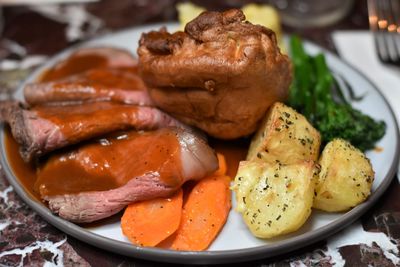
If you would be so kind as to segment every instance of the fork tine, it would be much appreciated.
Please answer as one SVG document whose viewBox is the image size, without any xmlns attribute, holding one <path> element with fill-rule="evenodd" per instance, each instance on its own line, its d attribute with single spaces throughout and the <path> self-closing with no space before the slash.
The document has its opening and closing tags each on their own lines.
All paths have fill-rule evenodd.
<svg viewBox="0 0 400 267">
<path fill-rule="evenodd" d="M 376 21 L 375 19 L 376 25 L 374 26 L 375 28 L 375 42 L 378 53 L 379 59 L 384 62 L 387 62 L 390 58 L 388 43 L 387 43 L 385 31 L 387 24 L 387 20 L 382 18 L 384 18 L 385 17 L 384 12 L 385 5 L 384 1 L 387 1 L 385 0 L 372 0 L 373 4 L 375 10 L 374 11 L 376 15 Z"/>
<path fill-rule="evenodd" d="M 377 0 L 376 3 L 377 3 L 378 23 L 378 29 L 383 40 L 384 45 L 384 49 L 386 53 L 386 61 L 393 60 L 396 54 L 394 50 L 394 47 L 390 37 L 390 34 L 388 34 L 387 30 L 389 23 L 391 23 L 392 19 L 390 17 L 389 7 L 390 3 L 388 2 L 391 0 Z"/>
<path fill-rule="evenodd" d="M 400 65 L 400 28 L 399 17 L 400 9 L 398 0 L 368 0 L 368 7 L 370 28 L 374 36 L 375 44 L 378 56 L 382 62 L 391 64 Z"/>
<path fill-rule="evenodd" d="M 398 57 L 400 62 L 400 4 L 398 0 L 393 0 L 395 1 L 390 1 L 391 3 L 391 14 L 393 18 L 393 22 L 391 26 L 387 29 L 392 33 L 393 41 L 393 42 L 396 48 Z"/>
<path fill-rule="evenodd" d="M 379 23 L 383 24 L 382 23 L 379 19 L 383 16 L 377 12 L 381 12 L 379 6 L 378 8 L 379 0 L 368 0 L 368 7 L 369 17 L 370 29 L 372 30 L 376 49 L 377 51 L 378 56 L 381 61 L 386 62 L 388 58 L 387 50 L 386 45 L 383 34 L 380 30 Z"/>
<path fill-rule="evenodd" d="M 395 12 L 393 2 L 395 1 L 389 0 L 382 0 L 382 8 L 383 18 L 385 18 L 387 22 L 387 26 L 383 29 L 385 37 L 389 55 L 393 62 L 396 62 L 400 60 L 399 52 L 397 46 L 396 42 L 397 28 L 395 17 Z"/>
</svg>

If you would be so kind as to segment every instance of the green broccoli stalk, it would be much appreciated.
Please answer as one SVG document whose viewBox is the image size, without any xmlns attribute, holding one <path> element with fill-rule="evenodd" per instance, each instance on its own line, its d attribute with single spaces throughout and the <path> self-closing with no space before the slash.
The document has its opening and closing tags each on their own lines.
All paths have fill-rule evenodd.
<svg viewBox="0 0 400 267">
<path fill-rule="evenodd" d="M 335 84 L 335 80 L 326 63 L 324 55 L 309 56 L 305 52 L 300 38 L 293 36 L 290 41 L 291 52 L 294 69 L 294 80 L 290 89 L 288 104 L 306 116 L 311 123 L 320 131 L 323 144 L 325 144 L 334 138 L 342 138 L 348 141 L 363 151 L 374 148 L 375 143 L 385 134 L 386 126 L 383 121 L 376 121 L 354 108 L 346 101 L 342 103 L 335 102 L 332 89 Z"/>
</svg>

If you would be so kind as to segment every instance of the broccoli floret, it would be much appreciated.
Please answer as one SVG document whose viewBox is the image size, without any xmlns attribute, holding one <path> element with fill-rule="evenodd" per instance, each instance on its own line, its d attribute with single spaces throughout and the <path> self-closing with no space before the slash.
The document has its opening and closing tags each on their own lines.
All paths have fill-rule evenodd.
<svg viewBox="0 0 400 267">
<path fill-rule="evenodd" d="M 386 126 L 383 121 L 376 121 L 370 117 L 355 109 L 347 102 L 343 103 L 335 102 L 332 89 L 335 83 L 335 79 L 326 64 L 324 55 L 320 54 L 315 56 L 306 55 L 300 38 L 293 36 L 290 41 L 291 50 L 294 68 L 294 80 L 291 86 L 288 104 L 304 114 L 307 118 L 321 133 L 323 145 L 335 138 L 342 138 L 348 141 L 363 151 L 374 148 L 374 144 L 385 134 Z"/>
<path fill-rule="evenodd" d="M 331 104 L 326 110 L 325 116 L 322 116 L 315 121 L 315 126 L 321 133 L 323 143 L 326 143 L 335 138 L 342 138 L 350 142 L 361 150 L 363 151 L 374 148 L 375 142 L 381 138 L 385 133 L 386 126 L 384 122 L 376 122 L 370 117 L 361 113 L 359 110 L 354 109 L 350 106 L 341 104 Z"/>
</svg>

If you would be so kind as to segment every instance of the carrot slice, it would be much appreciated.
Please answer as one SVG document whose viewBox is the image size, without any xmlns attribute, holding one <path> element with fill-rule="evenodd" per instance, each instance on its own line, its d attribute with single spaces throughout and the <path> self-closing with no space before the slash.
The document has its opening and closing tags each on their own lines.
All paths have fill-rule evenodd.
<svg viewBox="0 0 400 267">
<path fill-rule="evenodd" d="M 130 204 L 126 209 L 121 219 L 121 226 L 123 234 L 128 237 L 129 240 L 136 245 L 153 247 L 175 232 L 178 228 L 181 220 L 183 196 L 183 192 L 181 188 L 177 193 L 170 198 L 159 198 Z"/>
<path fill-rule="evenodd" d="M 217 153 L 217 157 L 219 162 L 219 166 L 218 170 L 214 172 L 213 176 L 222 176 L 226 175 L 227 169 L 227 165 L 226 160 L 224 155 L 220 153 Z"/>
<path fill-rule="evenodd" d="M 199 181 L 192 190 L 183 208 L 181 222 L 179 227 L 175 234 L 175 238 L 172 243 L 171 249 L 178 250 L 199 251 L 207 249 L 224 225 L 228 216 L 231 206 L 229 185 L 231 180 L 228 176 L 210 176 Z"/>
</svg>

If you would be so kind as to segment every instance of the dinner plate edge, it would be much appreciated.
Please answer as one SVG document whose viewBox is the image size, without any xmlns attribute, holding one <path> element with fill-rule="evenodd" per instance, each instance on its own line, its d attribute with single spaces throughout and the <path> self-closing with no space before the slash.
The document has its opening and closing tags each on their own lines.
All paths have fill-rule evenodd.
<svg viewBox="0 0 400 267">
<path fill-rule="evenodd" d="M 321 240 L 339 231 L 353 222 L 368 210 L 382 195 L 386 190 L 394 178 L 399 160 L 399 149 L 396 150 L 394 161 L 387 174 L 383 179 L 382 183 L 377 187 L 374 193 L 367 201 L 351 210 L 335 221 L 316 230 L 294 237 L 289 240 L 280 241 L 275 244 L 251 248 L 230 250 L 195 252 L 182 252 L 160 249 L 138 247 L 130 244 L 117 241 L 89 232 L 83 228 L 60 218 L 49 211 L 43 204 L 31 199 L 17 179 L 15 178 L 6 158 L 6 153 L 4 144 L 5 130 L 4 124 L 0 124 L 0 141 L 2 142 L 0 160 L 4 170 L 6 177 L 18 195 L 41 216 L 52 224 L 57 228 L 78 239 L 89 244 L 109 250 L 119 254 L 150 260 L 164 262 L 200 264 L 238 262 L 270 257 L 289 252 L 299 248 Z M 339 59 L 343 64 L 347 65 L 365 79 L 383 99 L 391 113 L 391 116 L 394 120 L 396 136 L 396 147 L 399 147 L 399 128 L 392 109 L 385 97 L 370 79 L 345 60 Z M 46 65 L 51 65 L 51 63 L 67 55 L 76 49 L 87 45 L 87 41 L 69 48 L 52 57 Z M 26 80 L 32 80 L 32 77 L 36 77 L 43 68 L 41 67 L 30 75 Z M 326 49 L 317 46 L 320 49 L 331 56 L 338 57 Z M 150 25 L 155 27 L 162 24 Z M 89 44 L 97 39 L 88 41 Z M 133 29 L 128 29 L 124 31 L 129 31 Z M 107 38 L 107 36 L 99 38 Z"/>
</svg>

